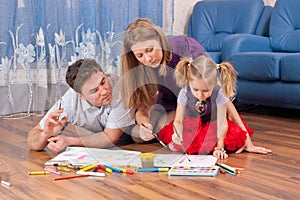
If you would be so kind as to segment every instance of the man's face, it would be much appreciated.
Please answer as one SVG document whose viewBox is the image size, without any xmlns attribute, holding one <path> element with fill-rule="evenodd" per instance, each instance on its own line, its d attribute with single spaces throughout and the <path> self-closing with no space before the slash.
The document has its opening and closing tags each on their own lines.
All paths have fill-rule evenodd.
<svg viewBox="0 0 300 200">
<path fill-rule="evenodd" d="M 101 107 L 102 105 L 106 105 L 111 103 L 112 99 L 112 89 L 109 81 L 106 75 L 102 72 L 97 72 L 92 75 L 84 84 L 82 88 L 82 94 L 79 94 L 79 97 L 85 100 L 86 100 L 92 105 L 96 107 Z"/>
</svg>

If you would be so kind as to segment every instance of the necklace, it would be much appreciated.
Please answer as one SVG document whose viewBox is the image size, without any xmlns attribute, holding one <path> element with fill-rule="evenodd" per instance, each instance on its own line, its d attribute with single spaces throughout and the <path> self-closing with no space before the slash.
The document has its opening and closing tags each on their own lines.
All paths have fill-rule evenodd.
<svg viewBox="0 0 300 200">
<path fill-rule="evenodd" d="M 194 107 L 196 111 L 200 113 L 201 114 L 205 112 L 205 106 L 206 102 L 201 100 L 198 100 L 195 105 Z"/>
</svg>

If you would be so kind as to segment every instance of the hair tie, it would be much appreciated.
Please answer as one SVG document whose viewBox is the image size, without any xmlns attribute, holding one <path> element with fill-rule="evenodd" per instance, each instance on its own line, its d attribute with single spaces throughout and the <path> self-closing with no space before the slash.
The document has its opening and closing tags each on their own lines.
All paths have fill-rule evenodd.
<svg viewBox="0 0 300 200">
<path fill-rule="evenodd" d="M 189 69 L 190 67 L 190 61 L 187 66 Z"/>
<path fill-rule="evenodd" d="M 220 68 L 220 64 L 216 64 L 216 69 L 219 70 Z"/>
</svg>

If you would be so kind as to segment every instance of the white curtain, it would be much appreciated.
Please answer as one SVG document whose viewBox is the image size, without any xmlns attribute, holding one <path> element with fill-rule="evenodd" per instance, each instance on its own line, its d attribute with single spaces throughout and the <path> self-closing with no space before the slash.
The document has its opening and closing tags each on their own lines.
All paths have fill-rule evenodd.
<svg viewBox="0 0 300 200">
<path fill-rule="evenodd" d="M 172 32 L 173 14 L 174 0 L 8 0 L 0 0 L 1 9 L 0 16 L 0 92 L 0 116 L 8 116 L 21 113 L 27 114 L 32 113 L 42 114 L 66 91 L 65 72 L 68 65 L 81 58 L 94 58 L 107 72 L 119 74 L 120 70 L 119 61 L 120 50 L 123 33 L 128 24 L 138 17 L 147 17 L 167 31 Z"/>
</svg>

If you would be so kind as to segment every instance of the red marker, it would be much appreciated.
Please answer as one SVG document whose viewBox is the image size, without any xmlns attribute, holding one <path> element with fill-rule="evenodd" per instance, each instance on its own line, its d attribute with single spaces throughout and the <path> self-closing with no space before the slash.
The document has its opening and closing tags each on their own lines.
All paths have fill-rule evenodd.
<svg viewBox="0 0 300 200">
<path fill-rule="evenodd" d="M 107 168 L 104 166 L 100 164 L 97 164 L 97 166 L 98 168 L 103 170 L 109 173 L 112 173 L 112 170 L 108 168 Z"/>
<path fill-rule="evenodd" d="M 135 174 L 135 171 L 130 169 L 125 169 L 123 172 L 127 173 L 125 174 L 130 174 L 131 175 Z"/>
</svg>

